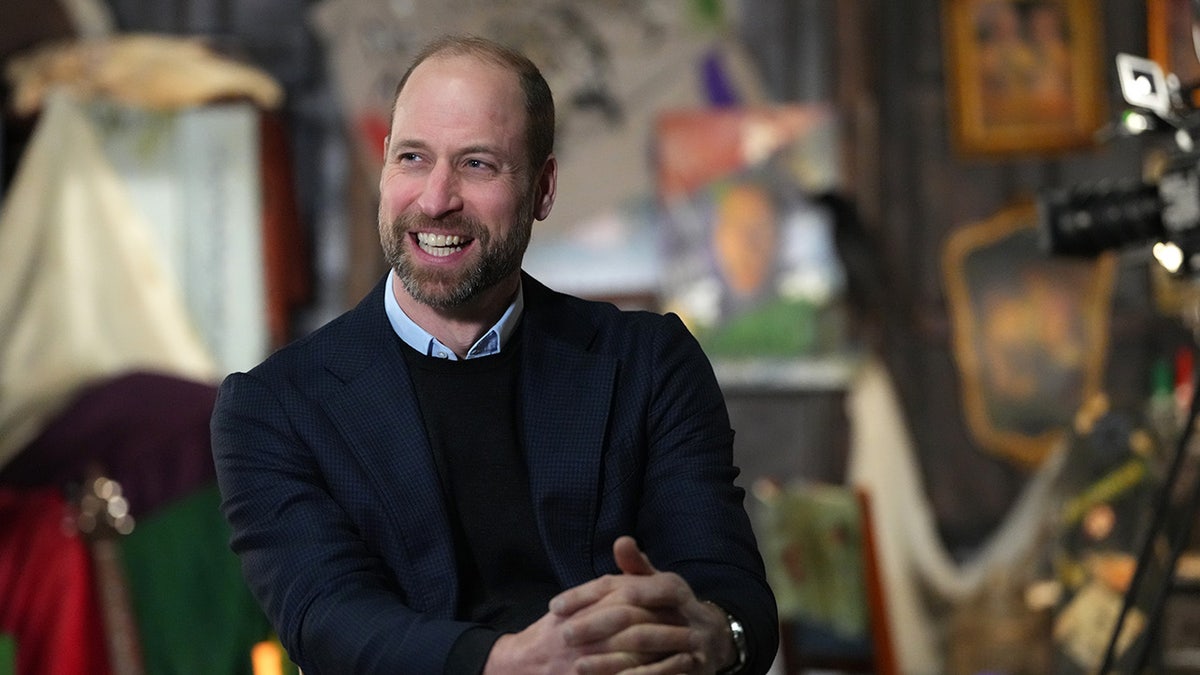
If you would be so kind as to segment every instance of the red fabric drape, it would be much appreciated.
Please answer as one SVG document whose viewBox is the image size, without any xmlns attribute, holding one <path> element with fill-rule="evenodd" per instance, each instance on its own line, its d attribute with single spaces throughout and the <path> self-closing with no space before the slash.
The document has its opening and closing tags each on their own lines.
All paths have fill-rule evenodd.
<svg viewBox="0 0 1200 675">
<path fill-rule="evenodd" d="M 87 545 L 71 528 L 70 513 L 60 493 L 53 489 L 20 490 L 0 488 L 0 631 L 14 635 L 17 647 L 17 673 L 24 675 L 111 675 Z"/>
</svg>

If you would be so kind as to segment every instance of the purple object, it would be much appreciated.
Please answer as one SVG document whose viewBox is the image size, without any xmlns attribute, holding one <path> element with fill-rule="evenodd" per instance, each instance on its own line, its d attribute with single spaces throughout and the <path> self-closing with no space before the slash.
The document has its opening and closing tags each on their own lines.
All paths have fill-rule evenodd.
<svg viewBox="0 0 1200 675">
<path fill-rule="evenodd" d="M 135 372 L 105 380 L 82 389 L 73 401 L 43 429 L 42 433 L 0 471 L 0 485 L 19 487 L 50 486 L 69 489 L 81 483 L 93 462 L 107 476 L 120 484 L 134 518 L 141 518 L 215 480 L 208 425 L 216 395 L 216 386 L 162 374 Z"/>
<path fill-rule="evenodd" d="M 715 107 L 732 107 L 739 104 L 740 100 L 729 79 L 720 59 L 720 54 L 715 50 L 711 50 L 705 54 L 701 66 L 704 88 L 710 104 Z"/>
</svg>

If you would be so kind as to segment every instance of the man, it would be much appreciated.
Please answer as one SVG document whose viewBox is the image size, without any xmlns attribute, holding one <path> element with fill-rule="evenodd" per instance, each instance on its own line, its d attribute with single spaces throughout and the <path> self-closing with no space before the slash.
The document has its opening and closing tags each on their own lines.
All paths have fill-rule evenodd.
<svg viewBox="0 0 1200 675">
<path fill-rule="evenodd" d="M 777 646 L 776 609 L 734 477 L 732 435 L 722 397 L 705 356 L 677 318 L 618 309 L 553 292 L 519 270 L 534 219 L 545 219 L 554 202 L 558 166 L 552 153 L 554 118 L 551 93 L 537 69 L 524 56 L 479 38 L 443 38 L 422 51 L 398 86 L 380 183 L 379 234 L 392 271 L 356 308 L 244 374 L 233 374 L 222 384 L 212 423 L 214 453 L 225 511 L 247 580 L 272 620 L 290 656 L 309 675 L 332 673 L 663 673 L 766 672 Z"/>
</svg>

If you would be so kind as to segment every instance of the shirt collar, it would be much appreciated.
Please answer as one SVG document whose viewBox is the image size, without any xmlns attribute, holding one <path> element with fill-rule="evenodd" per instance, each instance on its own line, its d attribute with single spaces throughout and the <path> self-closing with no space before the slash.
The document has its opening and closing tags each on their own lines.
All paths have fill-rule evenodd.
<svg viewBox="0 0 1200 675">
<path fill-rule="evenodd" d="M 451 360 L 459 360 L 453 350 L 447 347 L 412 320 L 400 307 L 395 298 L 393 287 L 395 280 L 395 271 L 390 270 L 384 290 L 385 296 L 384 300 L 387 317 L 394 331 L 401 340 L 414 349 L 423 354 Z M 512 334 L 523 311 L 523 287 L 519 287 L 515 298 L 498 321 L 473 344 L 466 357 L 468 359 L 497 354 Z"/>
</svg>

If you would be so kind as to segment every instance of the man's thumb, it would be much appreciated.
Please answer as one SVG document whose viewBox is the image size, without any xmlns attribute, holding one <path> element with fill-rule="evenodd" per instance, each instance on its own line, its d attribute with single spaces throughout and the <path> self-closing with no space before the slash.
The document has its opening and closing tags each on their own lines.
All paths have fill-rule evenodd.
<svg viewBox="0 0 1200 675">
<path fill-rule="evenodd" d="M 613 547 L 614 559 L 619 569 L 625 574 L 638 575 L 650 575 L 657 571 L 650 562 L 648 558 L 640 549 L 635 539 L 629 536 L 621 536 L 614 543 Z"/>
</svg>

